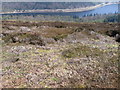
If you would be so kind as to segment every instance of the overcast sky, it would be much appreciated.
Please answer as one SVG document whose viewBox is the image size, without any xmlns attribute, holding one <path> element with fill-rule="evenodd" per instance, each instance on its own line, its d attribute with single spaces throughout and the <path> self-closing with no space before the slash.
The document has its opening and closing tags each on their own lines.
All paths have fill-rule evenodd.
<svg viewBox="0 0 120 90">
<path fill-rule="evenodd" d="M 5 2 L 115 2 L 118 1 L 116 2 L 120 1 L 120 0 L 0 0 L 0 1 Z"/>
</svg>

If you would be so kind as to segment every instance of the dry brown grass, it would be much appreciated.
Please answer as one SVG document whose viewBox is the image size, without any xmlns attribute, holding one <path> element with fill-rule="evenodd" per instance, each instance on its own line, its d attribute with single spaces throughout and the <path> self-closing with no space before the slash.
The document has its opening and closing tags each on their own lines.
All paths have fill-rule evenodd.
<svg viewBox="0 0 120 90">
<path fill-rule="evenodd" d="M 61 35 L 67 35 L 72 33 L 74 32 L 70 29 L 64 28 L 58 28 L 50 27 L 48 28 L 43 29 L 45 30 L 40 30 L 39 33 L 43 36 L 49 38 L 55 37 Z"/>
</svg>

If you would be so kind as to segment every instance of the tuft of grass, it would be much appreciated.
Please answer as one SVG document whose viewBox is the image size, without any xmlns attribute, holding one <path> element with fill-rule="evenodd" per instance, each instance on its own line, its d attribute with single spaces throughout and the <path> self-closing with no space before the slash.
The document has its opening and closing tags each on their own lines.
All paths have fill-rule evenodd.
<svg viewBox="0 0 120 90">
<path fill-rule="evenodd" d="M 3 71 L 10 70 L 11 67 L 9 66 L 4 68 L 3 67 Z"/>
<path fill-rule="evenodd" d="M 57 41 L 66 37 L 67 37 L 67 34 L 63 34 L 55 36 L 52 38 L 56 41 Z"/>
<path fill-rule="evenodd" d="M 59 79 L 54 77 L 55 78 L 51 78 L 51 80 L 56 81 L 60 80 Z"/>
</svg>

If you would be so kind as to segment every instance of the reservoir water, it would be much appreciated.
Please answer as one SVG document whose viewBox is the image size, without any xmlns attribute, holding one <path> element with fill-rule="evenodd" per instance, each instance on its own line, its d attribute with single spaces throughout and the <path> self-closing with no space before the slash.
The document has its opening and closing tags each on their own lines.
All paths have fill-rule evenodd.
<svg viewBox="0 0 120 90">
<path fill-rule="evenodd" d="M 97 8 L 93 10 L 81 12 L 58 12 L 60 13 L 56 12 L 51 12 L 47 13 L 49 12 L 45 13 L 46 12 L 42 13 L 15 13 L 13 14 L 14 13 L 10 14 L 2 14 L 5 15 L 57 15 L 70 16 L 77 16 L 81 17 L 85 15 L 88 15 L 93 14 L 91 15 L 96 14 L 108 14 L 112 13 L 110 14 L 117 13 L 118 13 L 118 4 L 110 4 L 112 5 L 108 5 L 101 7 Z"/>
</svg>

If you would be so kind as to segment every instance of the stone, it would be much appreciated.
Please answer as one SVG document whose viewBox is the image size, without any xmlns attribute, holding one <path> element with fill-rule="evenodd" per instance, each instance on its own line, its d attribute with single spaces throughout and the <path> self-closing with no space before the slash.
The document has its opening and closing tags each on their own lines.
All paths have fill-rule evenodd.
<svg viewBox="0 0 120 90">
<path fill-rule="evenodd" d="M 120 42 L 120 35 L 118 34 L 116 34 L 115 40 L 118 42 Z"/>
</svg>

